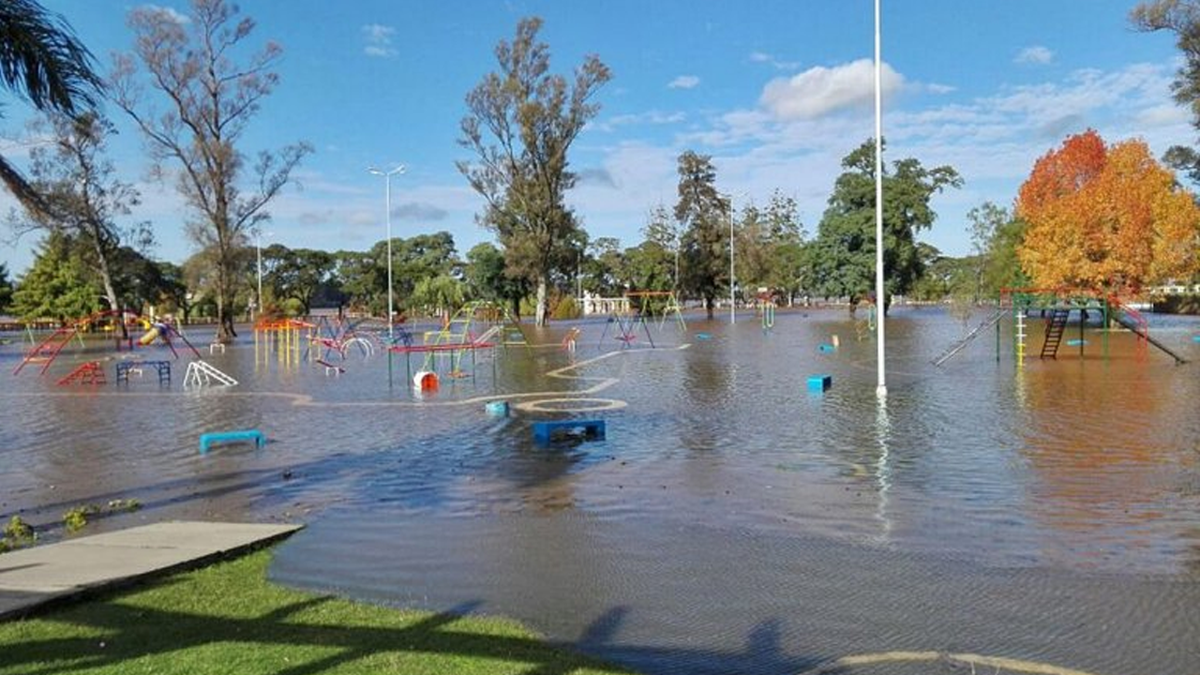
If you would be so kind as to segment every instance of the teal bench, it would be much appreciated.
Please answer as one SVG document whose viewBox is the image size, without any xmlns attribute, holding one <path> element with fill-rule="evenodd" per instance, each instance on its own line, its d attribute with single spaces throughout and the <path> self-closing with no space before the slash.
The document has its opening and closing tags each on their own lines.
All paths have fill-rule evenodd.
<svg viewBox="0 0 1200 675">
<path fill-rule="evenodd" d="M 258 449 L 262 447 L 266 444 L 266 439 L 263 433 L 258 430 L 235 430 L 237 431 L 215 432 L 205 433 L 200 436 L 199 445 L 199 450 L 201 454 L 207 453 L 211 445 L 215 443 L 253 441 Z"/>
<path fill-rule="evenodd" d="M 605 438 L 605 422 L 601 420 L 562 420 L 560 421 L 537 421 L 532 424 L 534 440 L 540 443 L 548 443 L 551 439 L 552 433 L 557 430 L 583 429 L 584 433 L 590 437 Z"/>
</svg>

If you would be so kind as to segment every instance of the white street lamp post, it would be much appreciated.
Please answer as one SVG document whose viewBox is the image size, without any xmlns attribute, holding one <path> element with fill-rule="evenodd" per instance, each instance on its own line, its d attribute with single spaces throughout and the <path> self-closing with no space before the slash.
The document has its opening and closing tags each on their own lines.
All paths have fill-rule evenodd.
<svg viewBox="0 0 1200 675">
<path fill-rule="evenodd" d="M 735 324 L 735 295 L 734 250 L 734 226 L 733 201 L 731 196 L 730 205 L 729 223 L 730 225 L 730 320 L 731 324 Z"/>
<path fill-rule="evenodd" d="M 745 192 L 729 195 L 729 219 L 730 233 L 729 238 L 730 246 L 730 321 L 732 325 L 736 320 L 735 316 L 736 308 L 734 287 L 735 289 L 734 244 L 734 201 L 735 197 L 745 197 L 749 194 Z"/>
<path fill-rule="evenodd" d="M 256 307 L 257 315 L 260 317 L 263 309 L 263 279 L 261 238 L 262 234 L 260 230 L 255 230 L 255 234 L 257 261 L 257 284 Z M 267 236 L 272 236 L 274 233 L 267 233 Z"/>
<path fill-rule="evenodd" d="M 877 396 L 883 397 L 887 396 L 885 359 L 885 322 L 884 311 L 885 303 L 883 235 L 883 212 L 882 109 L 880 0 L 874 0 L 875 22 L 875 170 L 876 267 L 875 285 L 876 289 L 877 357 Z"/>
<path fill-rule="evenodd" d="M 405 166 L 401 164 L 390 170 L 386 171 L 376 168 L 368 168 L 371 174 L 385 176 L 385 194 L 387 253 L 388 318 L 388 329 L 389 343 L 394 342 L 394 303 L 392 265 L 392 241 L 390 195 L 390 180 L 393 175 L 405 173 Z"/>
</svg>

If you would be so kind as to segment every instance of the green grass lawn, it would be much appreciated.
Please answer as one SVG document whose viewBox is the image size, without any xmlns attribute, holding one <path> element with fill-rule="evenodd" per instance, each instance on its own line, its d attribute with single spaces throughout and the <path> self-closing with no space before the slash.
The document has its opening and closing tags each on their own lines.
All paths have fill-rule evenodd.
<svg viewBox="0 0 1200 675">
<path fill-rule="evenodd" d="M 0 674 L 47 675 L 54 673 L 132 675 L 141 673 L 310 675 L 320 673 L 355 674 L 484 674 L 524 673 L 540 675 L 591 674 L 628 672 L 549 645 L 518 624 L 507 620 L 400 611 L 298 592 L 269 583 L 266 579 L 270 551 L 261 551 L 233 560 L 174 576 L 137 589 L 65 607 L 25 620 L 0 623 Z"/>
</svg>

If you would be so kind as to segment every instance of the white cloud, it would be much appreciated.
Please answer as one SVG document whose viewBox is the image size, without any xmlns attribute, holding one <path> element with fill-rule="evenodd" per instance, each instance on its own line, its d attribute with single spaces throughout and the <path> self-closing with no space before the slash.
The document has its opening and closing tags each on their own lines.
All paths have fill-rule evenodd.
<svg viewBox="0 0 1200 675">
<path fill-rule="evenodd" d="M 398 52 L 393 46 L 394 27 L 378 24 L 367 24 L 361 28 L 365 43 L 364 52 L 367 56 L 386 58 L 395 56 Z"/>
<path fill-rule="evenodd" d="M 1040 45 L 1023 48 L 1014 59 L 1014 63 L 1023 64 L 1045 65 L 1053 62 L 1054 52 L 1048 48 Z"/>
<path fill-rule="evenodd" d="M 687 115 L 683 112 L 666 112 L 655 110 L 640 113 L 616 115 L 610 118 L 594 123 L 596 129 L 610 133 L 620 127 L 650 125 L 665 125 L 682 123 L 687 120 Z"/>
<path fill-rule="evenodd" d="M 1171 102 L 1145 108 L 1138 113 L 1137 120 L 1139 125 L 1147 127 L 1161 127 L 1188 124 L 1190 117 L 1189 109 Z"/>
<path fill-rule="evenodd" d="M 163 15 L 176 24 L 183 25 L 190 23 L 190 17 L 183 14 L 170 7 L 166 7 L 153 4 L 144 4 L 139 7 L 139 9 Z"/>
<path fill-rule="evenodd" d="M 757 51 L 753 51 L 748 57 L 751 62 L 768 64 L 779 70 L 794 70 L 800 67 L 799 62 L 789 61 L 783 61 L 768 53 Z"/>
<path fill-rule="evenodd" d="M 771 81 L 765 86 L 759 102 L 779 120 L 791 120 L 816 118 L 844 109 L 867 105 L 873 100 L 874 86 L 874 65 L 871 59 L 863 59 L 830 68 L 814 67 L 788 78 L 778 78 Z M 892 94 L 904 85 L 904 77 L 884 62 L 882 66 L 882 88 L 885 95 Z"/>
<path fill-rule="evenodd" d="M 672 89 L 691 89 L 699 85 L 700 81 L 700 77 L 693 75 L 680 75 L 673 79 L 667 86 Z"/>
</svg>

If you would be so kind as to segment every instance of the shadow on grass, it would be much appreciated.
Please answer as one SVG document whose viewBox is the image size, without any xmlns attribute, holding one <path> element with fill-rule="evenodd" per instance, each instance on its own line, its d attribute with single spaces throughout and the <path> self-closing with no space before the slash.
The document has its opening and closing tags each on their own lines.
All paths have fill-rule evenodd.
<svg viewBox="0 0 1200 675">
<path fill-rule="evenodd" d="M 214 614 L 150 607 L 137 591 L 58 610 L 27 622 L 0 623 L 0 671 L 32 675 L 60 675 L 79 671 L 123 672 L 247 672 L 280 675 L 314 675 L 334 670 L 340 673 L 438 672 L 455 673 L 523 673 L 527 675 L 565 675 L 581 670 L 599 673 L 627 672 L 623 668 L 604 665 L 580 654 L 589 654 L 648 672 L 725 673 L 756 672 L 803 672 L 817 664 L 817 660 L 786 656 L 780 649 L 777 619 L 765 621 L 752 631 L 742 652 L 622 644 L 617 638 L 629 609 L 617 606 L 596 617 L 576 642 L 549 642 L 521 635 L 501 624 L 464 617 L 480 610 L 481 602 L 466 602 L 439 614 L 417 615 L 350 603 L 325 596 L 294 600 L 298 593 L 272 587 L 292 600 L 254 616 L 231 616 L 221 609 L 228 598 L 213 598 Z M 154 584 L 148 591 L 169 598 L 189 584 L 186 577 L 173 577 Z"/>
</svg>

